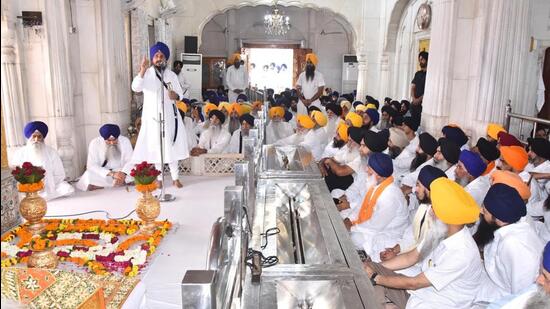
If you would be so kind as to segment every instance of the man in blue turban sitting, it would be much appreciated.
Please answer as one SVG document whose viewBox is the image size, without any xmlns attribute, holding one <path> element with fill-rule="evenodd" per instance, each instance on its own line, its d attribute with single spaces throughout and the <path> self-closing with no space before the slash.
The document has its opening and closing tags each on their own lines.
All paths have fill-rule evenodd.
<svg viewBox="0 0 550 309">
<path fill-rule="evenodd" d="M 40 166 L 45 169 L 44 188 L 39 194 L 48 201 L 56 198 L 70 195 L 74 192 L 74 188 L 65 181 L 65 171 L 61 159 L 56 150 L 45 144 L 44 140 L 48 132 L 48 127 L 44 122 L 38 121 L 28 122 L 24 129 L 24 134 L 27 139 L 27 144 L 16 152 L 10 159 L 10 167 L 20 166 L 25 162 L 29 162 L 36 166 Z"/>
<path fill-rule="evenodd" d="M 129 173 L 132 167 L 130 163 L 133 150 L 130 141 L 127 137 L 120 135 L 120 129 L 118 125 L 112 124 L 105 124 L 99 130 L 100 136 L 93 139 L 89 144 L 86 170 L 76 185 L 76 188 L 83 191 L 101 189 L 105 187 L 121 186 L 131 181 Z"/>
</svg>

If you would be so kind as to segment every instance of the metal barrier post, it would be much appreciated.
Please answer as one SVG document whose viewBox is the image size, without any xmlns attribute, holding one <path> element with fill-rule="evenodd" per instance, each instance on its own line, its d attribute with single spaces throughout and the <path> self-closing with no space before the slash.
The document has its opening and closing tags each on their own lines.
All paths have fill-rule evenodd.
<svg viewBox="0 0 550 309">
<path fill-rule="evenodd" d="M 505 117 L 504 126 L 507 132 L 510 128 L 510 121 L 511 117 L 510 115 L 512 110 L 511 106 L 511 102 L 512 101 L 508 100 L 508 104 L 506 106 L 505 113 Z"/>
</svg>

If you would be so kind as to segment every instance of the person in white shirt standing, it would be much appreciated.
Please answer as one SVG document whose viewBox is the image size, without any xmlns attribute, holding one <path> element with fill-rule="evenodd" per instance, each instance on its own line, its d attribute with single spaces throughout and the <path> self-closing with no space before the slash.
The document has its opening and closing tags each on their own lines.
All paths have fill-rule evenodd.
<svg viewBox="0 0 550 309">
<path fill-rule="evenodd" d="M 483 217 L 480 227 L 474 238 L 477 242 L 478 246 L 483 248 L 485 270 L 487 275 L 481 285 L 476 297 L 477 302 L 490 302 L 509 295 L 518 293 L 525 289 L 534 282 L 538 274 L 539 258 L 543 250 L 543 244 L 530 224 L 522 218 L 527 214 L 525 203 L 516 189 L 503 183 L 496 183 L 489 189 L 483 203 L 482 213 Z"/>
<path fill-rule="evenodd" d="M 248 74 L 245 67 L 241 65 L 239 52 L 232 55 L 233 65 L 228 68 L 227 67 L 226 80 L 228 88 L 229 103 L 237 102 L 238 95 L 245 92 L 246 88 L 248 88 Z"/>
<path fill-rule="evenodd" d="M 177 76 L 183 93 L 181 99 L 190 97 L 189 96 L 189 91 L 191 87 L 191 86 L 187 81 L 182 71 L 183 63 L 182 61 L 176 60 L 173 64 L 173 71 Z"/>
<path fill-rule="evenodd" d="M 432 228 L 416 248 L 381 264 L 366 262 L 365 269 L 375 288 L 376 301 L 384 305 L 386 296 L 399 308 L 470 308 L 478 290 L 482 276 L 483 266 L 477 246 L 465 225 L 476 221 L 479 217 L 480 209 L 473 198 L 458 184 L 444 177 L 440 177 L 430 183 L 430 194 L 434 216 Z M 415 276 L 407 276 L 395 273 L 395 271 L 408 268 L 420 262 L 421 272 Z"/>
<path fill-rule="evenodd" d="M 120 128 L 114 124 L 105 124 L 99 130 L 100 136 L 93 139 L 89 144 L 86 170 L 77 183 L 76 188 L 82 191 L 101 189 L 105 187 L 121 186 L 131 181 L 131 177 L 127 176 L 133 166 L 129 165 L 133 151 L 130 141 L 127 137 L 120 135 Z"/>
<path fill-rule="evenodd" d="M 316 70 L 316 67 L 318 63 L 318 57 L 313 53 L 308 53 L 306 56 L 306 66 L 305 71 L 300 74 L 297 81 L 296 86 L 297 93 L 300 100 L 297 107 L 297 114 L 308 114 L 308 108 L 311 106 L 315 106 L 321 110 L 321 103 L 319 99 L 323 94 L 325 83 L 323 74 Z"/>
</svg>

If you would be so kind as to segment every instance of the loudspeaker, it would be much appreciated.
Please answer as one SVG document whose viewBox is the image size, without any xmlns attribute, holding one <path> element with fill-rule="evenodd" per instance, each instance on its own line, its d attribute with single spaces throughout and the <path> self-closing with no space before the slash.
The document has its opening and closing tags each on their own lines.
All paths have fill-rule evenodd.
<svg viewBox="0 0 550 309">
<path fill-rule="evenodd" d="M 197 53 L 198 51 L 198 46 L 197 48 L 198 41 L 198 37 L 196 36 L 185 36 L 184 39 L 184 53 Z"/>
</svg>

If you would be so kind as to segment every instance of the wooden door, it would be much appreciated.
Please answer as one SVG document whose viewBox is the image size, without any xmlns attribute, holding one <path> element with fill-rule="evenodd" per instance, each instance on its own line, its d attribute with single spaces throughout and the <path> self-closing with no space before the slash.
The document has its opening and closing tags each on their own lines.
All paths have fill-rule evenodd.
<svg viewBox="0 0 550 309">
<path fill-rule="evenodd" d="M 202 82 L 202 89 L 217 89 L 217 87 L 223 84 L 223 73 L 225 69 L 226 65 L 226 57 L 203 57 L 202 74 L 203 75 Z"/>
<path fill-rule="evenodd" d="M 312 49 L 306 48 L 294 48 L 293 51 L 294 58 L 293 69 L 293 86 L 295 86 L 299 76 L 301 72 L 303 72 L 305 69 L 306 60 L 305 59 L 307 54 L 312 52 Z"/>
<path fill-rule="evenodd" d="M 545 97 L 544 95 L 545 100 L 544 104 L 541 110 L 538 114 L 538 118 L 550 119 L 550 48 L 546 48 L 543 69 L 543 80 L 545 87 Z"/>
</svg>

